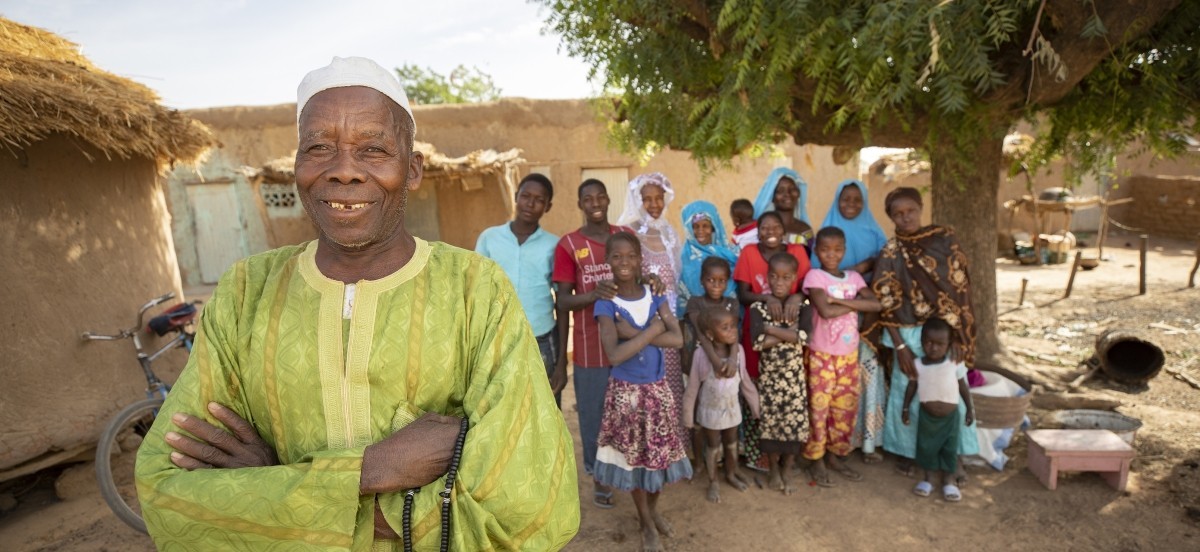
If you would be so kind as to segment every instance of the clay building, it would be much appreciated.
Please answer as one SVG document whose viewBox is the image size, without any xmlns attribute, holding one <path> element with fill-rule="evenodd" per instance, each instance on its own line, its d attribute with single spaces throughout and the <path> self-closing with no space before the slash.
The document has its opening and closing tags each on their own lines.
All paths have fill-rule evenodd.
<svg viewBox="0 0 1200 552">
<path fill-rule="evenodd" d="M 640 172 L 665 172 L 676 188 L 676 201 L 667 209 L 671 222 L 679 229 L 681 208 L 691 200 L 706 199 L 717 205 L 726 217 L 729 204 L 736 198 L 754 198 L 769 172 L 777 166 L 791 166 L 808 182 L 808 216 L 815 225 L 822 221 L 838 182 L 857 175 L 857 156 L 833 148 L 785 143 L 763 157 L 738 159 L 704 179 L 698 166 L 686 152 L 662 151 L 643 161 L 609 147 L 607 126 L 589 100 L 538 100 L 507 98 L 495 102 L 414 107 L 419 140 L 426 155 L 426 175 L 422 187 L 410 195 L 409 227 L 419 236 L 471 249 L 480 230 L 507 221 L 512 215 L 513 184 L 531 171 L 548 175 L 556 185 L 556 202 L 542 222 L 549 231 L 561 235 L 579 226 L 583 220 L 575 204 L 575 190 L 582 179 L 597 178 L 607 183 L 612 201 L 608 214 L 614 222 L 624 208 L 626 183 Z M 277 246 L 314 239 L 316 233 L 296 199 L 289 165 L 297 140 L 294 103 L 275 106 L 213 108 L 186 112 L 212 129 L 221 143 L 202 166 L 176 169 L 167 184 L 179 263 L 185 285 L 213 283 L 235 259 Z"/>
<path fill-rule="evenodd" d="M 608 185 L 610 198 L 609 219 L 615 221 L 623 211 L 626 199 L 625 186 L 633 177 L 646 172 L 662 172 L 671 180 L 677 194 L 666 215 L 680 231 L 682 206 L 701 198 L 717 205 L 728 228 L 728 207 L 735 198 L 754 199 L 768 174 L 778 165 L 794 168 L 808 182 L 808 218 L 816 227 L 833 201 L 833 192 L 843 179 L 858 177 L 857 152 L 837 150 L 833 147 L 782 143 L 760 157 L 743 156 L 704 178 L 700 168 L 687 152 L 664 150 L 642 159 L 618 151 L 610 146 L 607 124 L 590 100 L 537 100 L 506 98 L 492 103 L 422 106 L 416 107 L 420 139 L 433 143 L 446 155 L 460 155 L 475 149 L 487 147 L 498 149 L 519 148 L 524 159 L 520 173 L 538 172 L 547 175 L 555 184 L 555 200 L 542 225 L 559 236 L 580 226 L 584 220 L 576 205 L 576 188 L 583 179 L 598 178 Z M 487 218 L 490 226 L 506 220 L 498 212 L 470 212 L 471 217 Z"/>
<path fill-rule="evenodd" d="M 46 31 L 0 18 L 0 197 L 0 246 L 4 259 L 0 263 L 0 327 L 4 330 L 0 353 L 0 481 L 90 452 L 108 417 L 124 406 L 144 397 L 145 382 L 128 341 L 108 343 L 82 341 L 80 335 L 86 330 L 112 332 L 132 326 L 137 308 L 151 298 L 181 289 L 160 174 L 165 165 L 194 160 L 213 141 L 207 129 L 183 114 L 163 107 L 149 88 L 98 69 L 81 55 L 76 45 Z M 181 368 L 187 354 L 164 355 L 161 368 L 168 374 Z"/>
</svg>

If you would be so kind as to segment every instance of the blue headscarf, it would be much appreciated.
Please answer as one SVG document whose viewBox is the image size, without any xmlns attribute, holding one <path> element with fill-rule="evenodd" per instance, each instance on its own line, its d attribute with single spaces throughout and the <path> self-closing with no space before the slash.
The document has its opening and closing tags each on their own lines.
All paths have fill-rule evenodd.
<svg viewBox="0 0 1200 552">
<path fill-rule="evenodd" d="M 686 304 L 685 293 L 689 296 L 703 296 L 705 292 L 701 280 L 701 270 L 704 259 L 711 256 L 716 256 L 727 261 L 730 266 L 730 278 L 724 296 L 735 297 L 735 285 L 731 275 L 739 254 L 727 241 L 725 229 L 715 205 L 707 201 L 692 201 L 682 210 L 682 225 L 686 235 L 686 241 L 682 249 L 681 303 Z M 701 245 L 696 239 L 691 225 L 698 218 L 707 218 L 713 226 L 713 237 L 710 245 Z"/>
<path fill-rule="evenodd" d="M 848 179 L 840 183 L 835 193 L 833 202 L 823 222 L 821 227 L 836 226 L 846 234 L 845 255 L 838 268 L 845 270 L 863 261 L 876 256 L 888 241 L 883 230 L 876 221 L 869 207 L 867 187 L 861 180 Z M 847 219 L 840 213 L 839 204 L 840 197 L 845 188 L 852 185 L 858 187 L 863 197 L 863 209 L 854 219 Z M 814 243 L 812 258 L 814 267 L 820 266 L 816 256 Z"/>
<path fill-rule="evenodd" d="M 777 210 L 774 204 L 774 195 L 780 179 L 787 177 L 794 181 L 799 191 L 799 197 L 793 213 L 796 219 L 809 223 L 806 212 L 807 192 L 807 184 L 796 171 L 786 167 L 778 167 L 769 174 L 754 202 L 754 214 L 755 220 L 765 212 Z"/>
</svg>

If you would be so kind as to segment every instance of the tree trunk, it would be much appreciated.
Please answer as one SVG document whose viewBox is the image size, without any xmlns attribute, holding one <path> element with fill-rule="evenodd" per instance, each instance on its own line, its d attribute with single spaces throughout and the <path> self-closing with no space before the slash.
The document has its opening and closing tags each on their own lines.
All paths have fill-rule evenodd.
<svg viewBox="0 0 1200 552">
<path fill-rule="evenodd" d="M 976 320 L 977 344 L 977 363 L 992 360 L 1001 352 L 997 326 L 996 285 L 995 261 L 997 254 L 997 199 L 1002 158 L 1003 138 L 1009 124 L 994 122 L 984 132 L 970 133 L 977 137 L 975 142 L 956 142 L 952 132 L 944 127 L 935 132 L 930 151 L 932 170 L 932 219 L 935 224 L 952 227 L 969 259 L 972 307 Z"/>
</svg>

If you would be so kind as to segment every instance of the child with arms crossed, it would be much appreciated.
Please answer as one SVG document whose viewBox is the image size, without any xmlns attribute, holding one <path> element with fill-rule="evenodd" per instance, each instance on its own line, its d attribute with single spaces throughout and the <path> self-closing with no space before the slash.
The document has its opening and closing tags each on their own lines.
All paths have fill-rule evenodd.
<svg viewBox="0 0 1200 552">
<path fill-rule="evenodd" d="M 707 500 L 720 503 L 717 464 L 723 449 L 725 478 L 729 484 L 740 491 L 745 491 L 748 485 L 737 472 L 737 432 L 742 420 L 741 408 L 738 399 L 739 390 L 757 418 L 759 411 L 758 394 L 745 368 L 745 356 L 739 342 L 737 314 L 729 310 L 710 308 L 699 315 L 699 328 L 708 343 L 703 352 L 695 357 L 684 398 L 683 424 L 689 429 L 698 423 L 705 433 L 708 447 L 705 453 L 705 464 L 710 483 L 707 494 Z"/>
<path fill-rule="evenodd" d="M 679 411 L 666 381 L 662 348 L 682 346 L 680 327 L 665 297 L 652 294 L 650 287 L 639 282 L 641 271 L 641 244 L 635 236 L 627 232 L 619 232 L 609 237 L 606 244 L 606 260 L 611 267 L 617 291 L 612 300 L 598 300 L 594 306 L 603 350 L 613 365 L 605 399 L 594 474 L 600 484 L 632 493 L 642 531 L 643 551 L 661 551 L 660 536 L 673 537 L 672 528 L 656 509 L 659 496 L 665 485 L 693 475 L 678 428 L 679 420 L 672 414 Z"/>
<path fill-rule="evenodd" d="M 804 451 L 804 458 L 812 463 L 809 470 L 812 480 L 822 487 L 834 486 L 827 473 L 831 470 L 852 481 L 862 481 L 862 475 L 849 467 L 844 460 L 852 450 L 851 438 L 856 421 L 860 390 L 859 383 L 858 348 L 859 343 L 858 312 L 878 312 L 882 307 L 859 273 L 838 268 L 846 251 L 846 236 L 838 227 L 826 226 L 818 232 L 815 241 L 815 255 L 821 267 L 808 271 L 802 286 L 816 310 L 813 320 L 813 330 L 806 351 L 807 378 L 810 413 L 810 435 Z"/>
<path fill-rule="evenodd" d="M 761 431 L 759 446 L 768 459 L 770 477 L 768 486 L 787 495 L 793 491 L 788 479 L 795 457 L 801 453 L 809 433 L 808 406 L 803 359 L 803 343 L 808 337 L 799 327 L 799 321 L 786 322 L 773 317 L 765 302 L 759 301 L 751 305 L 750 314 L 753 347 L 760 352 L 758 389 L 761 403 Z M 792 294 L 799 266 L 797 259 L 789 253 L 775 253 L 768 261 L 768 283 L 771 296 L 784 304 Z"/>
<path fill-rule="evenodd" d="M 964 426 L 973 425 L 973 408 L 966 378 L 966 368 L 963 363 L 953 361 L 948 355 L 953 330 L 949 324 L 940 318 L 932 317 L 922 327 L 921 344 L 925 356 L 915 361 L 917 377 L 909 381 L 905 393 L 905 406 L 910 404 L 914 395 L 919 397 L 920 405 L 916 449 L 916 463 L 925 470 L 925 477 L 914 489 L 914 493 L 923 497 L 929 496 L 933 488 L 931 480 L 933 472 L 941 472 L 942 495 L 947 502 L 961 501 L 961 490 L 949 480 L 958 471 L 958 447 L 959 435 L 963 428 L 959 426 L 958 405 L 960 398 L 966 405 Z M 910 412 L 907 406 L 901 414 L 904 425 L 910 425 Z"/>
</svg>

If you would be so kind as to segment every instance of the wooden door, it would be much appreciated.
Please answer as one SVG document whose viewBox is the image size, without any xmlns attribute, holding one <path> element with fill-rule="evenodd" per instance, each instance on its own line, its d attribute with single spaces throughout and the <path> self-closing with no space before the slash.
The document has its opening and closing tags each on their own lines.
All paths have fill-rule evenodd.
<svg viewBox="0 0 1200 552">
<path fill-rule="evenodd" d="M 245 223 L 233 183 L 193 184 L 187 187 L 188 197 L 193 216 L 195 231 L 195 244 L 202 283 L 216 283 L 224 272 L 233 264 L 248 255 L 245 237 Z"/>
</svg>

